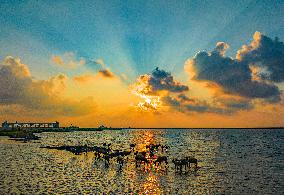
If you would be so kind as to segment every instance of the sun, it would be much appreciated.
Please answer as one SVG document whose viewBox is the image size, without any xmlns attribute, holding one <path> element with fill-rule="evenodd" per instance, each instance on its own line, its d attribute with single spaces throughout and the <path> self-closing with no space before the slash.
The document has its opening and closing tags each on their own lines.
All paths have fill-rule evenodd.
<svg viewBox="0 0 284 195">
<path fill-rule="evenodd" d="M 137 106 L 140 111 L 144 111 L 155 112 L 162 106 L 161 97 L 159 93 L 154 93 L 152 87 L 149 83 L 150 75 L 146 75 L 148 74 L 144 75 L 143 75 L 138 78 L 136 83 L 131 86 L 132 93 L 141 98 L 141 100 L 137 105 Z"/>
<path fill-rule="evenodd" d="M 157 111 L 162 104 L 162 103 L 159 96 L 152 96 L 141 94 L 136 94 L 139 95 L 143 100 L 138 103 L 138 105 L 137 105 L 140 110 L 145 111 Z"/>
</svg>

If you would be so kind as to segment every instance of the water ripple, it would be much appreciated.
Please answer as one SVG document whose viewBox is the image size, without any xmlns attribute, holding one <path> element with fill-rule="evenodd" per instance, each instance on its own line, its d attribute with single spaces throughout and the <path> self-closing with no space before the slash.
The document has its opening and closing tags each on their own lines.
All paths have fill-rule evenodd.
<svg viewBox="0 0 284 195">
<path fill-rule="evenodd" d="M 124 130 L 122 131 L 82 132 L 48 133 L 37 134 L 42 138 L 40 142 L 36 141 L 27 143 L 16 142 L 0 136 L 0 194 L 102 194 L 245 194 L 284 194 L 283 166 L 284 162 L 283 146 L 284 130 Z M 172 158 L 181 158 L 185 156 L 195 156 L 198 160 L 199 170 L 192 169 L 188 173 L 176 174 L 172 162 L 167 169 L 164 165 L 158 168 L 154 166 L 135 168 L 134 155 L 130 156 L 121 171 L 113 159 L 109 168 L 105 168 L 102 160 L 94 161 L 94 155 L 91 151 L 86 154 L 76 155 L 66 151 L 52 150 L 39 147 L 44 146 L 79 145 L 99 146 L 106 142 L 111 144 L 112 149 L 129 150 L 129 143 L 136 143 L 137 150 L 143 150 L 147 144 L 164 144 L 170 147 L 167 153 L 171 162 Z"/>
</svg>

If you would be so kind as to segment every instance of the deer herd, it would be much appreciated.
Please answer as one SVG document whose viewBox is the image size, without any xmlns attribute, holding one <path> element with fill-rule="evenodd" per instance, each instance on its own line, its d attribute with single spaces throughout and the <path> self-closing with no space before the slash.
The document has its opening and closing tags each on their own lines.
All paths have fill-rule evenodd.
<svg viewBox="0 0 284 195">
<path fill-rule="evenodd" d="M 103 144 L 104 147 L 101 147 L 98 151 L 98 148 L 95 152 L 95 160 L 103 159 L 105 163 L 105 167 L 109 167 L 111 159 L 116 158 L 116 163 L 117 161 L 120 171 L 127 160 L 134 153 L 134 160 L 136 168 L 143 166 L 150 166 L 154 165 L 156 167 L 162 166 L 164 164 L 165 167 L 168 168 L 169 162 L 173 162 L 176 172 L 182 173 L 183 171 L 187 171 L 191 168 L 191 164 L 195 164 L 194 168 L 197 169 L 198 162 L 196 158 L 189 156 L 180 159 L 174 158 L 170 161 L 169 157 L 166 154 L 169 148 L 167 145 L 155 144 L 146 145 L 145 150 L 141 151 L 136 150 L 136 144 L 130 144 L 130 150 L 126 151 L 110 150 L 111 144 Z M 158 152 L 163 155 L 157 155 Z"/>
<path fill-rule="evenodd" d="M 142 166 L 147 167 L 153 166 L 158 167 L 164 165 L 167 170 L 169 162 L 173 162 L 176 172 L 182 173 L 183 171 L 187 172 L 191 168 L 191 164 L 195 164 L 195 171 L 197 168 L 197 164 L 198 162 L 196 158 L 190 156 L 186 156 L 180 159 L 174 157 L 171 161 L 167 155 L 166 155 L 170 146 L 158 144 L 151 144 L 144 146 L 145 148 L 140 151 L 137 150 L 136 144 L 130 144 L 129 147 L 130 147 L 127 151 L 113 150 L 111 148 L 111 144 L 104 143 L 102 146 L 89 146 L 85 145 L 75 146 L 51 146 L 41 147 L 44 148 L 50 149 L 65 150 L 73 153 L 76 155 L 89 152 L 94 152 L 94 158 L 96 163 L 98 159 L 99 160 L 103 160 L 106 168 L 108 168 L 112 160 L 116 158 L 116 161 L 120 170 L 122 169 L 126 161 L 130 158 L 135 162 L 135 167 L 137 168 Z"/>
</svg>

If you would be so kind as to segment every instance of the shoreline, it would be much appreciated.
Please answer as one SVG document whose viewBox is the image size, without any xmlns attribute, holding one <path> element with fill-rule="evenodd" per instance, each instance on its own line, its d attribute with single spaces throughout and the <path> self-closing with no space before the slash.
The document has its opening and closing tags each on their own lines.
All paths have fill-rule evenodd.
<svg viewBox="0 0 284 195">
<path fill-rule="evenodd" d="M 170 130 L 178 129 L 191 130 L 219 130 L 217 129 L 223 130 L 245 129 L 252 130 L 256 129 L 254 130 L 261 129 L 259 130 L 271 129 L 269 130 L 278 129 L 284 129 L 284 127 L 261 127 L 257 128 L 33 128 L 28 128 L 12 130 L 4 129 L 0 129 L 0 136 L 8 136 L 10 139 L 24 141 L 37 140 L 41 138 L 33 134 L 35 133 L 52 132 L 66 132 L 87 131 L 99 131 L 126 130 L 146 130 L 150 129 L 157 130 L 161 130 L 165 129 Z"/>
<path fill-rule="evenodd" d="M 179 127 L 170 127 L 166 128 L 160 127 L 138 127 L 130 128 L 132 127 L 123 128 L 125 127 L 115 128 L 95 128 L 89 127 L 91 128 L 86 127 L 82 128 L 69 128 L 63 127 L 61 128 L 32 128 L 12 129 L 4 129 L 0 128 L 0 136 L 3 134 L 10 135 L 8 134 L 13 134 L 13 132 L 25 132 L 25 131 L 34 133 L 51 132 L 64 132 L 83 131 L 96 131 L 115 130 L 128 130 L 135 129 L 133 130 L 142 129 L 140 130 L 147 129 L 158 129 L 156 130 L 163 129 L 173 129 L 171 130 L 178 129 L 184 129 L 193 130 L 204 129 L 202 130 L 211 129 L 284 129 L 284 127 L 242 127 L 214 128 L 199 127 L 195 128 L 187 127 L 189 128 Z"/>
</svg>

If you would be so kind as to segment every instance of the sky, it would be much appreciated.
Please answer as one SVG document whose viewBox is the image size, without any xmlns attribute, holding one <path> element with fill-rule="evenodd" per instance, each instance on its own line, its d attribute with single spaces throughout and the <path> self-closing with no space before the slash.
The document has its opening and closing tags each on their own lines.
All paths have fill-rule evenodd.
<svg viewBox="0 0 284 195">
<path fill-rule="evenodd" d="M 254 127 L 284 126 L 284 44 L 284 0 L 267 0 L 209 1 L 203 0 L 157 1 L 144 0 L 130 1 L 26 1 L 2 0 L 0 7 L 0 121 L 59 121 L 63 126 L 76 125 L 82 127 L 95 127 L 102 124 L 114 127 Z"/>
</svg>

